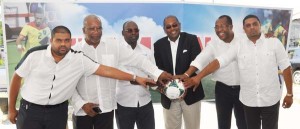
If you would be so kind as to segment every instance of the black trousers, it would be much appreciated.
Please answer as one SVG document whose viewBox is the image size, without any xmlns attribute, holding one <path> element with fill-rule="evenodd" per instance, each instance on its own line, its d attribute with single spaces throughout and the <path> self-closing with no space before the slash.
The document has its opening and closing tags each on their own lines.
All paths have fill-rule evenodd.
<svg viewBox="0 0 300 129">
<path fill-rule="evenodd" d="M 63 103 L 56 105 L 50 105 L 46 106 L 38 105 L 31 103 L 23 99 L 22 98 L 20 105 L 19 112 L 17 118 L 17 124 L 16 122 L 17 129 L 66 129 L 67 120 L 68 114 L 68 103 L 67 101 Z"/>
<path fill-rule="evenodd" d="M 246 123 L 243 106 L 239 99 L 240 86 L 229 86 L 221 82 L 217 81 L 216 83 L 215 92 L 215 97 L 217 114 L 218 122 L 218 128 L 221 129 L 230 129 L 231 127 L 231 122 L 232 110 L 234 111 L 235 119 L 236 117 L 236 122 L 238 129 L 247 129 Z"/>
<path fill-rule="evenodd" d="M 280 102 L 275 103 L 277 104 L 267 107 L 249 107 L 244 105 L 246 119 L 248 127 L 248 129 L 261 129 L 261 125 L 262 125 L 262 129 L 278 129 L 278 125 L 279 109 Z"/>
<path fill-rule="evenodd" d="M 118 104 L 118 107 L 116 111 L 116 120 L 118 128 L 119 129 L 134 129 L 134 124 L 136 123 L 138 129 L 155 129 L 154 111 L 153 106 L 151 100 L 149 103 L 144 106 L 140 107 L 139 106 L 135 108 L 131 107 L 124 107 Z"/>
<path fill-rule="evenodd" d="M 85 116 L 77 116 L 73 115 L 72 120 L 73 118 L 73 129 L 113 129 L 113 121 L 114 111 L 113 111 L 105 113 L 95 115 L 97 116 L 91 117 L 87 115 Z"/>
</svg>

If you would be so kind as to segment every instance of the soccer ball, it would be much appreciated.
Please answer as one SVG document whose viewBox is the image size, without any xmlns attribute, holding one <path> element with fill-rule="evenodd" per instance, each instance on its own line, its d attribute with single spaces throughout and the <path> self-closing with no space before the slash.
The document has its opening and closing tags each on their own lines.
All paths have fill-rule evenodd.
<svg viewBox="0 0 300 129">
<path fill-rule="evenodd" d="M 175 80 L 169 82 L 164 90 L 165 95 L 170 99 L 177 99 L 179 98 L 184 94 L 185 90 L 183 84 L 179 79 L 175 79 Z"/>
</svg>

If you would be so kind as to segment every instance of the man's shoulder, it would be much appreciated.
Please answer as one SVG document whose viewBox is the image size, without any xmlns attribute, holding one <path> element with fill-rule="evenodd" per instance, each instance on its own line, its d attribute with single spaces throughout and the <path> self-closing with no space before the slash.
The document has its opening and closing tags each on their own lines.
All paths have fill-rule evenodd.
<svg viewBox="0 0 300 129">
<path fill-rule="evenodd" d="M 151 49 L 141 44 L 138 44 L 138 46 L 142 52 L 149 54 L 152 53 Z"/>
<path fill-rule="evenodd" d="M 166 36 L 164 37 L 163 37 L 157 40 L 154 44 L 155 45 L 163 43 L 167 41 L 168 41 L 168 37 Z"/>
<path fill-rule="evenodd" d="M 183 36 L 181 35 L 188 36 L 193 36 L 191 37 L 197 36 L 195 34 L 191 34 L 186 32 L 181 32 L 181 34 L 179 35 Z"/>
<path fill-rule="evenodd" d="M 38 51 L 47 50 L 47 47 L 50 45 L 38 45 L 40 46 L 36 46 L 31 48 L 26 52 L 29 53 L 30 55 L 30 53 Z"/>
<path fill-rule="evenodd" d="M 197 38 L 197 35 L 192 34 L 185 32 L 181 32 L 180 34 L 180 38 L 189 38 L 187 39 L 193 38 Z"/>
<path fill-rule="evenodd" d="M 82 42 L 78 42 L 70 48 L 73 48 L 71 49 L 78 51 L 82 51 L 82 46 L 83 42 L 81 41 Z"/>
</svg>

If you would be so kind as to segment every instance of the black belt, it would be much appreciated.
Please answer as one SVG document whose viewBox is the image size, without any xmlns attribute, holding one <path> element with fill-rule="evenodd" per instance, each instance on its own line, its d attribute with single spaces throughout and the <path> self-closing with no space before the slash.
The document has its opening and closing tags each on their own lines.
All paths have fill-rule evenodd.
<svg viewBox="0 0 300 129">
<path fill-rule="evenodd" d="M 240 85 L 228 85 L 219 81 L 216 81 L 216 83 L 219 83 L 221 85 L 232 88 L 232 89 L 236 89 L 240 88 Z"/>
<path fill-rule="evenodd" d="M 53 108 L 58 107 L 64 104 L 67 104 L 69 102 L 67 100 L 59 104 L 53 105 L 41 105 L 32 103 L 24 99 L 21 99 L 21 102 L 25 104 L 29 104 L 28 105 L 42 108 Z"/>
</svg>

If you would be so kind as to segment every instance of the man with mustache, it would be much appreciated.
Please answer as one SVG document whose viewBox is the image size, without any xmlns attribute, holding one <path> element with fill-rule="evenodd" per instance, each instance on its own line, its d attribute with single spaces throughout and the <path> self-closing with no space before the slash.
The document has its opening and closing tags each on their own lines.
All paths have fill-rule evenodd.
<svg viewBox="0 0 300 129">
<path fill-rule="evenodd" d="M 198 40 L 196 36 L 185 32 L 181 32 L 181 25 L 176 16 L 170 15 L 165 18 L 163 24 L 163 29 L 167 36 L 162 38 L 155 42 L 154 47 L 154 54 L 156 63 L 159 68 L 168 72 L 174 75 L 183 74 L 189 68 L 190 64 L 196 57 L 200 52 L 200 48 Z M 177 99 L 173 100 L 169 99 L 166 95 L 162 94 L 161 97 L 161 103 L 164 108 L 163 111 L 164 115 L 165 127 L 167 129 L 181 129 L 182 123 L 182 118 L 183 116 L 185 129 L 200 129 L 200 109 L 201 105 L 200 100 L 204 98 L 204 92 L 200 83 L 198 87 L 193 92 L 193 88 L 186 89 L 186 95 L 181 99 Z M 185 76 L 192 76 L 197 75 L 194 73 Z"/>
<path fill-rule="evenodd" d="M 138 129 L 155 129 L 154 111 L 151 99 L 151 95 L 149 89 L 149 87 L 145 88 L 140 86 L 140 85 L 133 82 L 123 81 L 119 81 L 117 88 L 117 95 L 116 93 L 117 98 L 118 106 L 116 110 L 116 121 L 119 129 L 134 129 L 135 122 Z M 139 29 L 136 23 L 132 21 L 128 21 L 123 24 L 122 34 L 127 44 L 127 47 L 134 50 L 134 52 L 142 55 L 146 58 L 154 62 L 153 55 L 150 50 L 142 45 L 137 43 L 139 36 Z M 125 71 L 129 71 L 139 76 L 147 78 L 148 74 L 134 67 L 124 66 L 124 68 L 120 68 Z"/>
</svg>

